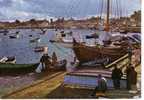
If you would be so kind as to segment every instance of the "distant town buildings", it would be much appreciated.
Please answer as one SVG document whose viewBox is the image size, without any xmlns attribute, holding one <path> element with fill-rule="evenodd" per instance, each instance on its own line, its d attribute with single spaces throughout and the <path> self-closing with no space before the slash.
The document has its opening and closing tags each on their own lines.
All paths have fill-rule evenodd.
<svg viewBox="0 0 144 100">
<path fill-rule="evenodd" d="M 63 18 L 58 18 L 58 19 L 54 21 L 53 19 L 50 19 L 50 22 L 47 20 L 46 19 L 42 20 L 31 19 L 28 21 L 23 21 L 15 20 L 15 22 L 0 22 L 0 28 L 55 28 L 59 29 L 68 28 L 77 28 L 81 29 L 79 28 L 86 29 L 98 29 L 100 25 L 104 24 L 103 21 L 104 19 L 99 18 L 101 17 L 93 17 L 86 19 L 76 20 L 73 18 L 68 19 L 66 20 L 62 17 Z M 119 29 L 125 29 L 129 27 L 139 27 L 139 31 L 140 30 L 141 24 L 141 11 L 139 10 L 140 11 L 136 11 L 129 17 L 123 17 L 117 18 L 113 19 L 115 18 L 110 19 L 110 26 L 111 28 L 116 30 Z"/>
</svg>

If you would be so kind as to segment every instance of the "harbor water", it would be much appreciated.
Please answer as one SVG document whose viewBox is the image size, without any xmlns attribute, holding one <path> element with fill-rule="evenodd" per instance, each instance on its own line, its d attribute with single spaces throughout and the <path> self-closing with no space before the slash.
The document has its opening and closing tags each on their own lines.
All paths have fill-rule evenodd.
<svg viewBox="0 0 144 100">
<path fill-rule="evenodd" d="M 11 29 L 7 35 L 0 33 L 0 57 L 7 56 L 15 56 L 16 58 L 16 63 L 19 64 L 28 64 L 35 63 L 39 62 L 40 59 L 43 54 L 43 52 L 34 52 L 34 48 L 37 46 L 44 46 L 48 47 L 48 53 L 50 57 L 54 51 L 55 52 L 58 58 L 58 60 L 66 59 L 69 62 L 73 61 L 75 56 L 72 49 L 70 48 L 64 47 L 58 44 L 56 44 L 49 42 L 49 40 L 54 39 L 56 33 L 60 32 L 61 30 L 56 31 L 53 29 L 48 29 L 45 34 L 41 34 L 41 30 L 39 29 Z M 27 85 L 31 84 L 35 81 L 39 79 L 36 73 L 29 73 L 25 75 L 15 76 L 0 76 L 0 97 L 5 94 L 9 92 L 24 86 Z M 87 44 L 95 43 L 95 39 L 92 39 L 88 40 L 85 38 L 87 34 L 88 35 L 94 33 L 99 33 L 99 32 L 95 30 L 77 29 L 72 29 L 70 30 L 65 30 L 63 31 L 68 32 L 72 31 L 73 32 L 73 36 L 78 42 L 81 41 L 89 43 Z M 19 38 L 9 38 L 9 36 L 13 36 L 18 30 L 19 32 Z M 40 38 L 40 41 L 37 43 L 32 43 L 29 41 L 35 38 Z M 67 69 L 71 70 L 74 66 L 69 66 L 69 63 L 67 66 Z M 139 56 L 138 58 L 140 58 Z"/>
<path fill-rule="evenodd" d="M 54 51 L 58 57 L 59 60 L 63 59 L 67 59 L 69 61 L 73 61 L 74 54 L 71 48 L 66 48 L 61 46 L 57 44 L 50 43 L 49 40 L 54 38 L 55 34 L 55 33 L 59 32 L 52 29 L 48 29 L 46 33 L 42 35 L 40 29 L 33 29 L 35 30 L 29 29 L 11 29 L 7 35 L 0 33 L 0 57 L 7 56 L 15 56 L 16 58 L 16 63 L 21 64 L 26 64 L 35 63 L 39 62 L 40 59 L 43 54 L 42 52 L 34 52 L 34 47 L 39 46 L 47 46 L 48 48 L 48 53 L 50 57 Z M 0 76 L 0 96 L 1 96 L 8 92 L 23 86 L 30 84 L 36 80 L 37 80 L 36 76 L 34 73 L 30 73 L 26 75 L 16 76 Z M 76 38 L 77 41 L 80 41 L 80 38 L 84 40 L 85 39 L 85 35 L 90 34 L 94 32 L 94 30 L 64 30 L 67 32 L 72 31 L 73 33 L 73 37 Z M 30 40 L 37 37 L 40 38 L 40 42 L 38 43 L 30 43 Z M 18 30 L 19 32 L 19 38 L 15 39 L 10 38 L 8 37 L 14 35 Z M 32 37 L 29 36 L 31 35 Z"/>
</svg>

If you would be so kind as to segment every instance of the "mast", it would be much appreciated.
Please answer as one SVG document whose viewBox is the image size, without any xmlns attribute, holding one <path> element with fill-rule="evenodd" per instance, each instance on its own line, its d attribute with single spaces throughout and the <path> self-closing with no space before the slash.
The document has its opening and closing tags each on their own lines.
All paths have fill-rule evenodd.
<svg viewBox="0 0 144 100">
<path fill-rule="evenodd" d="M 110 0 L 107 0 L 107 9 L 106 20 L 106 24 L 105 29 L 108 33 L 109 31 L 109 19 L 110 7 Z"/>
</svg>

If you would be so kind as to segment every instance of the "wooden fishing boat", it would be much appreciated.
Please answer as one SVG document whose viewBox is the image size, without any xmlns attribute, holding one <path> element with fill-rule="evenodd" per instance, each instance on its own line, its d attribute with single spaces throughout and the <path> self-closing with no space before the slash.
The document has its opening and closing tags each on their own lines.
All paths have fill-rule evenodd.
<svg viewBox="0 0 144 100">
<path fill-rule="evenodd" d="M 98 47 L 94 46 L 93 47 L 91 46 L 87 46 L 81 43 L 79 43 L 74 40 L 73 46 L 73 50 L 77 58 L 80 62 L 81 63 L 87 62 L 90 61 L 95 61 L 95 59 L 100 59 L 107 58 L 109 61 L 109 63 L 119 58 L 120 57 L 121 57 L 127 53 L 127 52 L 126 48 L 124 48 L 120 46 L 105 46 L 107 47 L 102 46 Z M 102 63 L 104 63 L 103 61 Z"/>
<path fill-rule="evenodd" d="M 127 46 L 128 48 L 127 42 L 123 42 L 126 44 L 120 45 L 112 45 L 110 40 L 112 32 L 111 34 L 110 29 L 110 19 L 109 21 L 110 17 L 110 0 L 107 0 L 106 5 L 107 7 L 106 8 L 107 10 L 105 18 L 106 17 L 104 24 L 105 22 L 104 27 L 104 31 L 101 31 L 100 36 L 99 34 L 99 39 L 100 39 L 102 43 L 101 42 L 100 46 L 91 46 L 83 44 L 76 42 L 75 38 L 73 44 L 73 50 L 77 58 L 80 62 L 80 64 L 85 62 L 94 61 L 96 60 L 94 59 L 100 59 L 98 60 L 105 58 L 107 58 L 109 61 L 109 63 L 112 62 L 120 57 L 124 56 L 127 52 Z M 105 60 L 104 60 L 102 61 L 100 62 L 103 63 L 104 63 Z"/>
<path fill-rule="evenodd" d="M 28 64 L 18 64 L 4 63 L 0 63 L 0 75 L 12 75 L 23 74 L 27 73 L 34 72 L 37 67 L 39 64 L 40 63 Z"/>
</svg>

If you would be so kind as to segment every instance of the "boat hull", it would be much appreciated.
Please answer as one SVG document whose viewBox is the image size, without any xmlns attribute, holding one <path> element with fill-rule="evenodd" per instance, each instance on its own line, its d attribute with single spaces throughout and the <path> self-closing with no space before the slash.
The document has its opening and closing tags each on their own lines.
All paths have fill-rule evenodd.
<svg viewBox="0 0 144 100">
<path fill-rule="evenodd" d="M 126 54 L 126 50 L 124 48 L 118 47 L 95 47 L 97 46 L 92 47 L 88 46 L 78 43 L 74 43 L 73 48 L 73 50 L 77 58 L 80 62 L 81 63 L 82 63 L 95 60 L 96 59 L 101 59 L 105 58 L 109 59 L 109 63 L 119 58 L 120 57 L 124 56 Z"/>
<path fill-rule="evenodd" d="M 14 36 L 9 36 L 10 39 L 16 39 L 18 37 Z"/>
<path fill-rule="evenodd" d="M 39 64 L 40 63 L 28 64 L 8 64 L 0 63 L 0 75 L 11 75 L 24 74 L 32 72 L 36 71 L 35 70 Z"/>
</svg>

